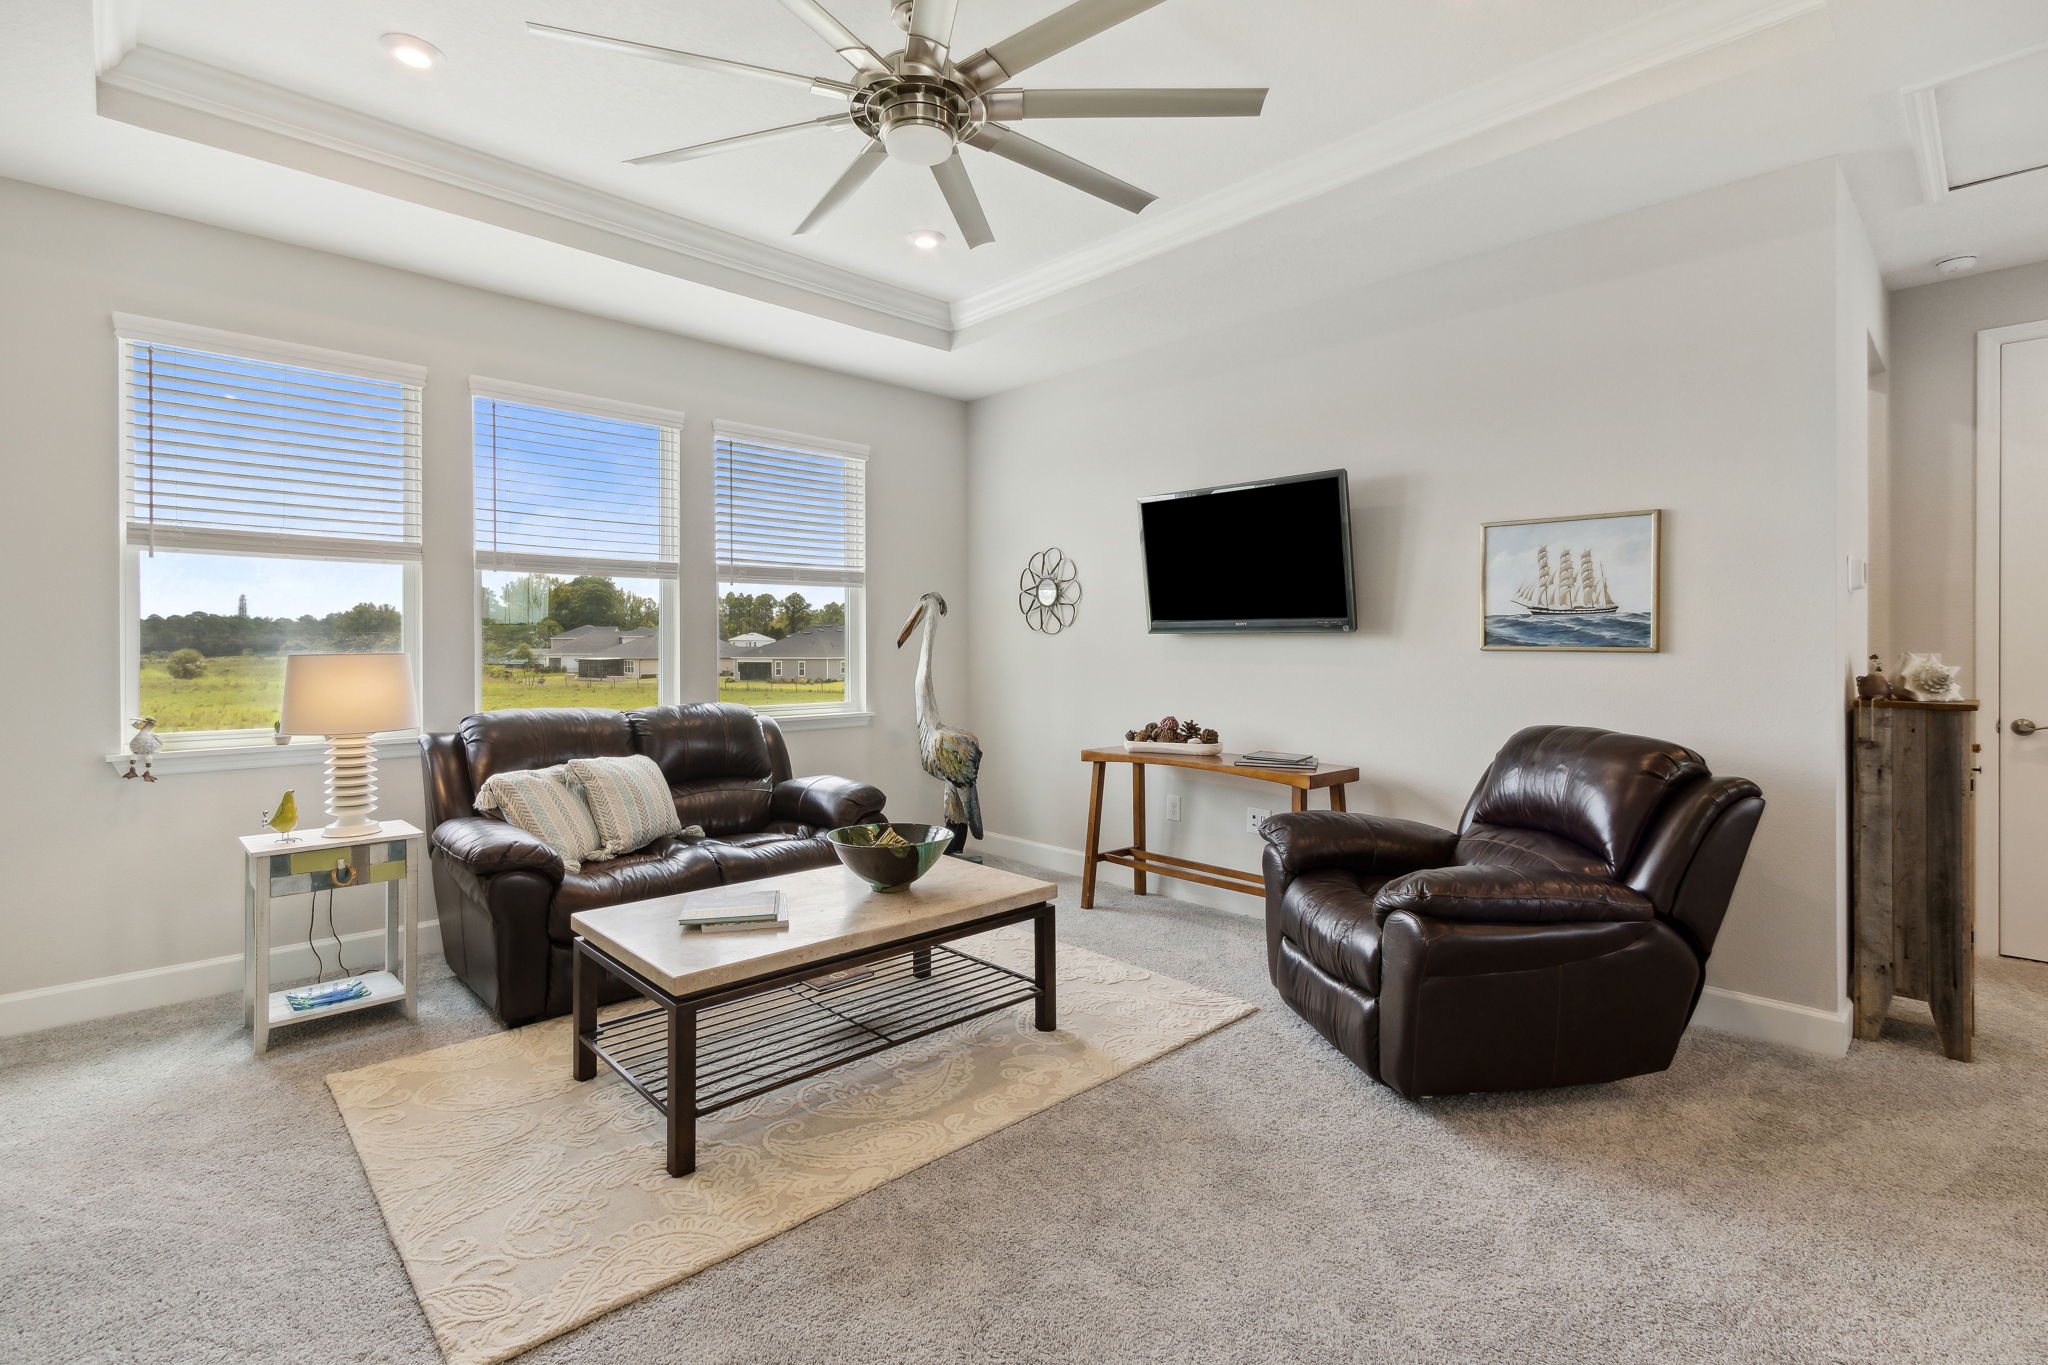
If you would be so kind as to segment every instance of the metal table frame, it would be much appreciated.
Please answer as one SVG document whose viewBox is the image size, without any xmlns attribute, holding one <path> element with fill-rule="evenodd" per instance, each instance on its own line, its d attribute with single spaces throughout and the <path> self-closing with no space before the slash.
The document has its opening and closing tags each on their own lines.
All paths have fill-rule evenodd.
<svg viewBox="0 0 2048 1365">
<path fill-rule="evenodd" d="M 666 1171 L 677 1178 L 694 1172 L 697 1119 L 781 1086 L 1020 1003 L 1035 1002 L 1034 1027 L 1043 1032 L 1057 1028 L 1053 904 L 1042 902 L 681 997 L 672 994 L 578 936 L 574 943 L 572 979 L 572 1074 L 577 1081 L 592 1080 L 601 1060 L 665 1116 Z M 1033 924 L 1034 962 L 1029 976 L 950 946 L 954 941 L 1026 920 Z M 617 976 L 650 1002 L 651 1008 L 599 1021 L 598 1000 L 601 973 Z M 861 979 L 826 987 L 811 984 L 827 974 L 863 967 L 871 970 Z"/>
</svg>

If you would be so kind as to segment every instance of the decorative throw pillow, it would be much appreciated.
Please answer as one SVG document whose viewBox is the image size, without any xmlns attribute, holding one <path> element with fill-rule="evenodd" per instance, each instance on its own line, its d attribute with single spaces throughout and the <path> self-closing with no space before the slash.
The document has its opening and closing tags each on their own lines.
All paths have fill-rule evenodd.
<svg viewBox="0 0 2048 1365">
<path fill-rule="evenodd" d="M 581 786 L 601 842 L 601 856 L 614 857 L 643 847 L 658 837 L 679 833 L 682 828 L 672 792 L 659 766 L 645 754 L 620 757 L 572 759 L 565 765 L 571 781 Z"/>
<path fill-rule="evenodd" d="M 503 772 L 490 777 L 483 785 L 474 804 L 478 812 L 499 812 L 506 820 L 538 838 L 561 855 L 567 872 L 578 872 L 583 861 L 599 855 L 602 839 L 581 791 L 571 782 L 567 764 L 548 768 Z"/>
</svg>

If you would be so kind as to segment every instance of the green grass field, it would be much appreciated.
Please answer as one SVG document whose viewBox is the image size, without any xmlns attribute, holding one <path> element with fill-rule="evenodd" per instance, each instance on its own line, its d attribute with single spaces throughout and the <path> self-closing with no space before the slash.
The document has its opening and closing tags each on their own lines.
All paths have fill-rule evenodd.
<svg viewBox="0 0 2048 1365">
<path fill-rule="evenodd" d="M 277 720 L 282 688 L 283 656 L 240 656 L 209 659 L 200 678 L 177 680 L 165 673 L 162 658 L 144 658 L 140 676 L 141 713 L 155 716 L 161 733 L 257 729 L 268 729 Z M 656 681 L 649 679 L 580 680 L 565 674 L 522 674 L 491 668 L 482 681 L 482 707 L 485 711 L 538 706 L 577 706 L 624 710 L 657 705 Z M 718 699 L 756 707 L 844 701 L 844 682 L 744 682 L 722 679 Z"/>
</svg>

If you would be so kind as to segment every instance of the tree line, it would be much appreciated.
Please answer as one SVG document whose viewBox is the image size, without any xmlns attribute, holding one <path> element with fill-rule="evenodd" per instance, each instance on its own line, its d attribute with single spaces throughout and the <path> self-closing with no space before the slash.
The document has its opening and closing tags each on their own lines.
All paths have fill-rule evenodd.
<svg viewBox="0 0 2048 1365">
<path fill-rule="evenodd" d="M 769 593 L 755 594 L 728 592 L 721 598 L 719 631 L 721 640 L 729 640 L 741 634 L 756 633 L 779 639 L 817 625 L 843 625 L 845 621 L 845 604 L 837 602 L 812 605 L 801 593 L 793 592 L 780 599 Z"/>
<path fill-rule="evenodd" d="M 152 614 L 141 621 L 140 648 L 146 654 L 166 654 L 189 649 L 207 657 L 278 653 L 391 651 L 401 648 L 401 610 L 388 604 L 359 603 L 351 608 L 322 616 L 274 617 L 197 612 L 169 616 Z"/>
</svg>

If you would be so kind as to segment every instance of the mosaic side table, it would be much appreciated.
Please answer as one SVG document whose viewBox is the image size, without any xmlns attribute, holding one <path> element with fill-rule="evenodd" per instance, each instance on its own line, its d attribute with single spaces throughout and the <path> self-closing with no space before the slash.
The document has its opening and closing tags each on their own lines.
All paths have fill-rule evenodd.
<svg viewBox="0 0 2048 1365">
<path fill-rule="evenodd" d="M 375 838 L 329 839 L 312 830 L 289 841 L 277 834 L 241 837 L 247 858 L 245 897 L 245 1015 L 257 1054 L 267 1050 L 271 1029 L 402 1000 L 407 1019 L 416 1017 L 418 887 L 425 856 L 423 831 L 403 821 L 385 821 Z M 382 884 L 386 890 L 383 969 L 358 973 L 368 989 L 368 995 L 308 1010 L 292 1010 L 284 990 L 271 990 L 271 901 L 277 897 L 330 891 L 338 886 Z"/>
</svg>

